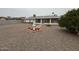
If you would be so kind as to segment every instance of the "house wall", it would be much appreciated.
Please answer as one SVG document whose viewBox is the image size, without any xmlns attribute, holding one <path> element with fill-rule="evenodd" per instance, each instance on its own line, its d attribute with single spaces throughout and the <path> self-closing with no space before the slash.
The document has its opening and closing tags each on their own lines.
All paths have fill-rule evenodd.
<svg viewBox="0 0 79 59">
<path fill-rule="evenodd" d="M 42 23 L 50 23 L 50 19 L 42 19 Z"/>
<path fill-rule="evenodd" d="M 0 18 L 0 20 L 4 20 L 3 21 L 7 19 L 3 18 Z"/>
<path fill-rule="evenodd" d="M 50 18 L 46 19 L 40 19 L 40 22 L 36 22 L 36 24 L 47 24 L 58 23 L 58 18 Z"/>
<path fill-rule="evenodd" d="M 53 18 L 52 20 L 51 18 L 51 23 L 58 23 L 58 18 Z"/>
<path fill-rule="evenodd" d="M 41 19 L 36 19 L 35 22 L 35 24 L 50 24 L 57 23 L 58 22 L 58 18 L 43 18 L 45 19 L 39 18 Z M 34 23 L 33 22 L 34 20 L 26 20 L 25 22 L 29 23 L 28 22 Z"/>
</svg>

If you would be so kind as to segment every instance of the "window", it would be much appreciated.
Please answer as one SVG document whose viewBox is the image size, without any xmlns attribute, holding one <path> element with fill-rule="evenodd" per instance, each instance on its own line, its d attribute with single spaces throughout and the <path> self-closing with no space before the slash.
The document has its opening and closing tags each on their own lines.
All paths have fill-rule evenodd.
<svg viewBox="0 0 79 59">
<path fill-rule="evenodd" d="M 57 23 L 58 21 L 58 19 L 57 18 L 53 18 L 52 20 L 51 18 L 51 23 Z"/>
<path fill-rule="evenodd" d="M 50 23 L 50 19 L 42 19 L 42 22 L 45 23 Z"/>
<path fill-rule="evenodd" d="M 36 19 L 36 23 L 40 23 L 40 19 Z"/>
</svg>

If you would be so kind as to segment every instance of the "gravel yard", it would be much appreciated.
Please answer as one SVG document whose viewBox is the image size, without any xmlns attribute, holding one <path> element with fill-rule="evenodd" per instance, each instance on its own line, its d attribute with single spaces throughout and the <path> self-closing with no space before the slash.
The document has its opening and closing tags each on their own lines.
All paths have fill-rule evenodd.
<svg viewBox="0 0 79 59">
<path fill-rule="evenodd" d="M 4 25 L 2 26 L 1 24 L 0 29 L 0 50 L 3 51 L 1 50 L 6 51 L 78 51 L 79 49 L 79 36 L 69 33 L 63 30 L 58 26 L 52 26 L 50 27 L 42 26 L 42 32 L 29 32 L 27 29 L 27 28 L 29 25 L 30 24 L 17 23 L 19 24 Z"/>
</svg>

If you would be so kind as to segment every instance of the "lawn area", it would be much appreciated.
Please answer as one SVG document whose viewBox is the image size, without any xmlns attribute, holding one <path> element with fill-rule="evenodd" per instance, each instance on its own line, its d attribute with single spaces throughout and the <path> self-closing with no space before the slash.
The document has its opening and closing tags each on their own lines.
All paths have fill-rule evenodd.
<svg viewBox="0 0 79 59">
<path fill-rule="evenodd" d="M 74 51 L 79 50 L 79 36 L 69 33 L 64 30 L 63 30 L 58 26 L 52 26 L 48 27 L 44 25 L 42 27 L 42 32 L 29 32 L 27 29 L 29 25 L 30 24 L 26 24 L 20 23 L 18 24 L 4 25 L 2 26 L 1 24 L 0 29 L 0 50 L 4 50 L 15 51 Z"/>
</svg>

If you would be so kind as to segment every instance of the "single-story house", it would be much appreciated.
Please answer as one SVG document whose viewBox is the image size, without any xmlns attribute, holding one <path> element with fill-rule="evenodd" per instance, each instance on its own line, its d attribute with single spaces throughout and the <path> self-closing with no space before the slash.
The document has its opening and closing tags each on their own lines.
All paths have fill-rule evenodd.
<svg viewBox="0 0 79 59">
<path fill-rule="evenodd" d="M 0 19 L 1 20 L 3 21 L 7 19 L 7 17 L 5 17 L 1 16 Z"/>
<path fill-rule="evenodd" d="M 26 18 L 26 19 L 23 21 L 27 23 L 31 23 L 35 22 L 35 24 L 53 24 L 58 22 L 59 18 L 59 16 L 55 15 L 50 15 L 46 16 L 40 16 L 32 17 L 34 16 Z"/>
</svg>

